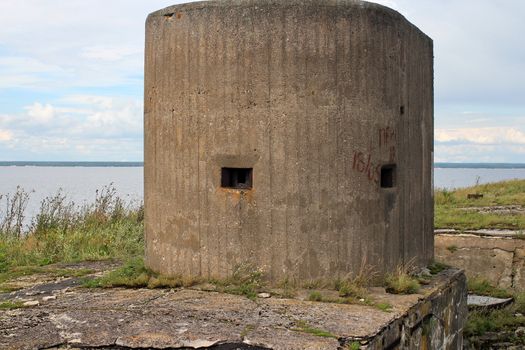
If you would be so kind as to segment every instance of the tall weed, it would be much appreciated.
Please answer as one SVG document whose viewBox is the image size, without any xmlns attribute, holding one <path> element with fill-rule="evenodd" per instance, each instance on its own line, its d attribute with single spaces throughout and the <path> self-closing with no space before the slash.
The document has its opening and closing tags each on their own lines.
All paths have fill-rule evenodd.
<svg viewBox="0 0 525 350">
<path fill-rule="evenodd" d="M 29 194 L 19 187 L 15 195 L 0 196 L 0 202 L 7 210 L 0 212 L 0 272 L 21 266 L 40 266 L 58 262 L 70 262 L 86 260 L 115 259 L 127 259 L 142 255 L 144 250 L 143 227 L 143 205 L 133 206 L 125 202 L 118 196 L 115 187 L 111 184 L 96 192 L 96 202 L 81 207 L 77 206 L 60 190 L 53 196 L 44 199 L 41 203 L 40 209 L 29 226 L 24 229 L 25 210 L 29 199 Z"/>
<path fill-rule="evenodd" d="M 0 207 L 0 235 L 5 238 L 18 238 L 22 236 L 24 227 L 25 211 L 31 194 L 18 186 L 16 190 L 13 194 L 0 195 L 0 203 L 5 202 Z"/>
</svg>

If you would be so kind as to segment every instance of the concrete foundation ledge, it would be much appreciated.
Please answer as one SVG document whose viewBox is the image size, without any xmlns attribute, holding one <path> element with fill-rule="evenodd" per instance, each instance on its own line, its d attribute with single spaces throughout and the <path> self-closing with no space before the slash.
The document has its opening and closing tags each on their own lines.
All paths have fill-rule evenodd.
<svg viewBox="0 0 525 350">
<path fill-rule="evenodd" d="M 37 296 L 31 307 L 0 311 L 0 349 L 247 349 L 440 349 L 460 349 L 462 345 L 462 333 L 467 311 L 466 300 L 466 278 L 461 270 L 449 269 L 438 274 L 415 295 L 395 295 L 386 293 L 384 288 L 371 288 L 369 297 L 377 303 L 389 303 L 388 312 L 361 302 L 357 304 L 340 304 L 305 300 L 312 290 L 297 290 L 295 299 L 278 298 L 273 294 L 252 300 L 245 297 L 203 290 L 203 286 L 190 289 L 153 290 L 143 289 L 88 289 L 76 287 L 54 292 L 55 297 Z"/>
<path fill-rule="evenodd" d="M 512 290 L 517 292 L 525 291 L 525 241 L 522 234 L 517 231 L 487 230 L 471 231 L 467 234 L 449 230 L 450 233 L 440 233 L 435 235 L 435 260 L 445 262 L 449 265 L 463 269 L 469 279 L 483 279 L 500 288 Z"/>
</svg>

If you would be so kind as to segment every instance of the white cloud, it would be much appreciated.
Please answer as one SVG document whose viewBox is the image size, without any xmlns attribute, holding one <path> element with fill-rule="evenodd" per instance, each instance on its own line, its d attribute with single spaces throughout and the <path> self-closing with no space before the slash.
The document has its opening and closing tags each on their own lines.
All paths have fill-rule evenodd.
<svg viewBox="0 0 525 350">
<path fill-rule="evenodd" d="M 436 129 L 435 134 L 435 141 L 440 142 L 458 142 L 479 144 L 486 145 L 500 145 L 504 144 L 525 145 L 525 133 L 515 128 L 505 127 L 487 127 L 483 128 L 470 128 L 448 129 Z"/>
<path fill-rule="evenodd" d="M 112 97 L 92 95 L 73 95 L 62 98 L 58 104 L 36 102 L 25 107 L 23 113 L 15 115 L 0 115 L 0 141 L 9 141 L 8 147 L 27 153 L 29 159 L 38 159 L 46 155 L 54 159 L 64 159 L 64 155 L 75 154 L 81 158 L 106 159 L 122 159 L 123 155 L 135 160 L 142 158 L 142 127 L 143 123 L 141 99 L 122 97 Z"/>
<path fill-rule="evenodd" d="M 144 22 L 148 13 L 184 0 L 89 0 L 22 0 L 0 0 L 0 7 L 0 100 L 0 142 L 22 153 L 27 150 L 26 158 L 48 151 L 57 159 L 63 154 L 87 155 L 101 159 L 104 152 L 115 159 L 122 159 L 111 152 L 140 155 L 142 139 L 142 89 Z M 397 10 L 434 40 L 436 109 L 436 156 L 442 158 L 472 160 L 507 157 L 522 161 L 525 129 L 512 127 L 522 125 L 525 106 L 523 95 L 525 88 L 525 47 L 522 43 L 525 30 L 525 0 L 509 0 L 502 2 L 470 0 L 376 0 L 382 4 Z M 18 100 L 12 90 L 23 91 L 23 96 Z M 9 91 L 7 97 L 2 98 L 3 91 Z M 126 94 L 131 97 L 115 97 Z"/>
<path fill-rule="evenodd" d="M 149 13 L 178 1 L 170 0 L 130 0 L 125 2 L 112 0 L 70 0 L 66 1 L 46 0 L 1 0 L 0 5 L 0 22 L 2 26 L 0 34 L 0 88 L 6 89 L 14 87 L 52 91 L 66 87 L 104 87 L 122 85 L 129 86 L 134 84 L 140 87 L 142 83 L 144 34 L 144 21 Z"/>
<path fill-rule="evenodd" d="M 12 133 L 8 130 L 4 130 L 0 129 L 0 142 L 10 141 L 12 138 Z"/>
<path fill-rule="evenodd" d="M 507 163 L 516 163 L 525 162 L 525 147 L 518 145 L 494 145 L 472 144 L 435 144 L 435 162 L 458 162 Z"/>
<path fill-rule="evenodd" d="M 80 56 L 90 59 L 105 61 L 112 61 L 110 62 L 118 61 L 131 56 L 137 56 L 142 54 L 142 47 L 134 47 L 126 46 L 122 47 L 116 46 L 107 47 L 99 46 L 94 46 L 92 47 L 88 47 L 83 49 Z"/>
<path fill-rule="evenodd" d="M 0 56 L 0 75 L 3 77 L 0 80 L 0 88 L 34 88 L 46 81 L 45 76 L 53 75 L 55 78 L 65 73 L 62 68 L 53 64 L 47 64 L 35 58 L 26 56 Z"/>
<path fill-rule="evenodd" d="M 27 114 L 31 119 L 31 121 L 39 124 L 44 123 L 44 124 L 50 122 L 53 118 L 55 114 L 55 108 L 49 104 L 42 105 L 41 103 L 37 102 L 32 105 L 25 107 Z"/>
</svg>

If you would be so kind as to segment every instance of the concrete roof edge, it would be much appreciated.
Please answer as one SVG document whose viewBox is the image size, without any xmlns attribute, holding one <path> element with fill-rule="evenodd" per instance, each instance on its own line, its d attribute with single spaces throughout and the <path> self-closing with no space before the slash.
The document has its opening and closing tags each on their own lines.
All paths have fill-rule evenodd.
<svg viewBox="0 0 525 350">
<path fill-rule="evenodd" d="M 209 7 L 216 7 L 236 5 L 239 6 L 251 6 L 255 4 L 266 5 L 279 5 L 285 7 L 297 6 L 309 4 L 315 4 L 319 6 L 352 6 L 358 8 L 362 8 L 374 10 L 380 12 L 388 13 L 394 16 L 399 17 L 423 35 L 425 36 L 432 42 L 431 38 L 415 25 L 408 20 L 402 14 L 395 10 L 386 6 L 368 1 L 356 0 L 270 0 L 209 0 L 207 1 L 197 1 L 172 5 L 156 11 L 149 14 L 147 18 L 168 15 L 177 12 L 191 10 L 197 10 Z"/>
</svg>

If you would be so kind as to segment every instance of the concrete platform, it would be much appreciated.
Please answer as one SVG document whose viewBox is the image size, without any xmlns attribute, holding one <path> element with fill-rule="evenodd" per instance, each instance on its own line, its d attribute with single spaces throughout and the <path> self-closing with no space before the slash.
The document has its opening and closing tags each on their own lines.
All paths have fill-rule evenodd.
<svg viewBox="0 0 525 350">
<path fill-rule="evenodd" d="M 369 296 L 378 302 L 387 302 L 393 306 L 389 313 L 371 306 L 302 301 L 309 291 L 298 291 L 297 299 L 259 298 L 253 301 L 241 296 L 191 289 L 162 290 L 132 289 L 86 289 L 78 287 L 67 288 L 21 298 L 40 302 L 38 306 L 0 311 L 0 349 L 56 349 L 60 348 L 81 349 L 145 349 L 338 349 L 358 347 L 362 349 L 445 349 L 460 349 L 462 345 L 462 332 L 467 310 L 466 280 L 462 271 L 451 269 L 440 273 L 416 295 L 388 295 L 383 288 L 372 288 Z M 57 298 L 45 298 L 50 292 Z"/>
</svg>

